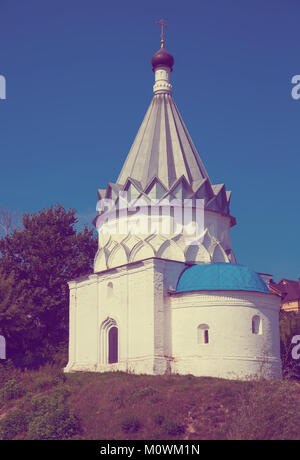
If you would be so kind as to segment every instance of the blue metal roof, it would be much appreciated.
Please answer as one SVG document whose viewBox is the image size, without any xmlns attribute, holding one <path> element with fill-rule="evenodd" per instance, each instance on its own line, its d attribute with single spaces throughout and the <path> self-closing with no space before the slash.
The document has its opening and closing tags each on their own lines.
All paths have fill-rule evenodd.
<svg viewBox="0 0 300 460">
<path fill-rule="evenodd" d="M 254 271 L 248 267 L 236 264 L 226 263 L 212 263 L 210 264 L 204 264 L 194 265 L 184 270 L 180 277 L 177 285 L 176 292 L 183 292 L 207 290 L 237 290 L 261 292 L 266 293 L 270 293 L 270 291 L 262 278 Z"/>
</svg>

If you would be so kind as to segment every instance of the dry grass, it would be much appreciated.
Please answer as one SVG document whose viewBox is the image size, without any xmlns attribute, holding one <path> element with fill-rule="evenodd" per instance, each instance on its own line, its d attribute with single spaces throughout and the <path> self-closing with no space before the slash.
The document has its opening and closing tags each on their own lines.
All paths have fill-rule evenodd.
<svg viewBox="0 0 300 460">
<path fill-rule="evenodd" d="M 8 380 L 14 380 L 14 385 L 23 390 L 20 394 L 16 389 L 15 397 L 3 402 L 0 412 L 4 416 L 0 424 L 16 409 L 28 415 L 31 421 L 31 426 L 34 426 L 34 399 L 42 397 L 51 400 L 55 394 L 63 389 L 68 390 L 67 405 L 70 410 L 69 418 L 74 416 L 81 426 L 74 438 L 111 440 L 134 439 L 150 440 L 179 439 L 201 440 L 206 439 L 300 439 L 300 385 L 295 382 L 266 381 L 248 382 L 233 381 L 211 378 L 198 378 L 191 376 L 157 376 L 135 375 L 118 372 L 101 374 L 91 373 L 80 373 L 64 375 L 58 367 L 46 366 L 37 371 L 17 372 L 13 370 L 0 382 L 0 391 Z M 14 437 L 19 439 L 28 437 L 28 432 L 24 429 Z M 66 413 L 60 409 L 59 415 Z"/>
<path fill-rule="evenodd" d="M 288 381 L 276 382 L 259 380 L 261 381 L 254 382 L 250 392 L 241 391 L 238 401 L 238 407 L 236 415 L 228 433 L 228 439 L 241 440 L 300 440 L 300 386 L 297 382 Z"/>
</svg>

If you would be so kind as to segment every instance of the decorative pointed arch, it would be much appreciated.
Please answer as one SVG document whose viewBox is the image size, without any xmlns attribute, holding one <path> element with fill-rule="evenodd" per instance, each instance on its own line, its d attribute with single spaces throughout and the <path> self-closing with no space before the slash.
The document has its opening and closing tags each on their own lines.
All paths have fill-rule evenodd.
<svg viewBox="0 0 300 460">
<path fill-rule="evenodd" d="M 130 260 L 130 255 L 132 251 L 136 246 L 142 242 L 142 240 L 138 237 L 137 236 L 130 233 L 122 240 L 121 244 L 124 247 L 127 254 L 128 260 Z"/>
<path fill-rule="evenodd" d="M 209 232 L 207 228 L 204 233 L 204 235 L 202 241 L 203 246 L 208 250 L 211 248 L 213 240 L 212 241 L 212 237 Z"/>
<path fill-rule="evenodd" d="M 216 263 L 217 262 L 229 262 L 228 256 L 227 255 L 224 250 L 220 244 L 217 244 L 213 250 L 212 261 Z"/>
<path fill-rule="evenodd" d="M 103 248 L 109 246 L 109 245 L 111 241 L 111 234 L 107 232 L 101 232 L 100 230 L 98 238 L 99 244 L 99 248 Z"/>
<path fill-rule="evenodd" d="M 110 268 L 127 264 L 128 262 L 126 251 L 122 245 L 118 244 L 113 250 L 110 254 L 108 258 L 108 267 Z"/>
<path fill-rule="evenodd" d="M 107 317 L 102 323 L 100 327 L 100 355 L 99 360 L 102 365 L 118 363 L 119 359 L 119 329 L 117 323 L 115 319 L 111 317 Z"/>
<path fill-rule="evenodd" d="M 147 186 L 145 190 L 145 194 L 146 194 L 152 199 L 159 199 L 163 197 L 167 192 L 166 188 L 160 180 L 156 177 L 154 177 Z"/>
<path fill-rule="evenodd" d="M 155 252 L 155 254 L 157 254 L 161 247 L 167 240 L 160 234 L 153 234 L 151 235 L 144 240 L 151 245 L 151 246 Z"/>
<path fill-rule="evenodd" d="M 101 249 L 97 251 L 94 262 L 94 273 L 105 270 L 107 269 L 107 264 L 105 250 L 103 249 Z"/>
<path fill-rule="evenodd" d="M 142 242 L 135 246 L 132 251 L 130 258 L 130 261 L 136 261 L 145 259 L 153 257 L 155 257 L 154 251 L 152 247 L 147 243 L 143 240 Z"/>
<path fill-rule="evenodd" d="M 158 257 L 173 260 L 180 261 L 184 262 L 185 260 L 184 254 L 181 248 L 174 242 L 169 240 L 164 243 L 163 244 L 157 253 Z"/>
<path fill-rule="evenodd" d="M 185 252 L 185 257 L 186 261 L 191 262 L 196 262 L 209 263 L 211 262 L 211 258 L 208 251 L 207 252 L 206 248 L 201 244 L 197 245 L 192 245 L 188 246 Z"/>
</svg>

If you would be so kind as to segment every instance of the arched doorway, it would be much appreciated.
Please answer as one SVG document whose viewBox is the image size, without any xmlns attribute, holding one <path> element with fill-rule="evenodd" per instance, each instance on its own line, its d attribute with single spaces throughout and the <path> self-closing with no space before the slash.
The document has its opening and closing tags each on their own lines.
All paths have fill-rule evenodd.
<svg viewBox="0 0 300 460">
<path fill-rule="evenodd" d="M 100 334 L 100 364 L 104 365 L 109 364 L 118 363 L 119 359 L 119 332 L 118 327 L 116 321 L 112 318 L 108 317 L 101 325 Z"/>
</svg>

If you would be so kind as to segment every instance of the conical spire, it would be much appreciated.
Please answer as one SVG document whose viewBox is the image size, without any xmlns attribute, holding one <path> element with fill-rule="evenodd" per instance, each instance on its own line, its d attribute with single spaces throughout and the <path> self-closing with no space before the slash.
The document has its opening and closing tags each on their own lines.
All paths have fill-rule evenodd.
<svg viewBox="0 0 300 460">
<path fill-rule="evenodd" d="M 164 40 L 162 37 L 162 46 L 152 59 L 152 67 L 155 74 L 154 95 L 116 183 L 109 183 L 106 190 L 99 190 L 99 216 L 94 222 L 99 232 L 99 249 L 95 258 L 94 272 L 153 257 L 190 263 L 235 262 L 231 248 L 229 230 L 236 220 L 229 215 L 230 192 L 226 191 L 224 184 L 212 185 L 180 114 L 173 100 L 170 76 L 174 63 L 174 58 L 164 49 Z M 191 219 L 179 234 L 174 230 L 167 231 L 164 226 L 166 215 L 173 226 L 176 220 L 170 209 L 175 203 L 184 206 L 186 198 L 192 207 Z M 199 200 L 204 208 L 204 220 L 200 225 L 199 241 L 191 242 L 185 239 L 189 226 L 199 228 L 196 218 L 196 210 Z M 154 204 L 161 208 L 161 214 L 151 219 Z M 118 213 L 110 217 L 115 207 Z M 159 228 L 155 227 L 158 221 Z"/>
<path fill-rule="evenodd" d="M 124 164 L 116 183 L 109 183 L 105 195 L 103 190 L 99 191 L 99 196 L 109 198 L 116 197 L 120 191 L 133 192 L 128 194 L 135 197 L 146 196 L 153 198 L 165 198 L 169 195 L 174 198 L 204 198 L 206 208 L 224 214 L 229 214 L 230 193 L 226 192 L 224 184 L 212 185 L 204 166 L 194 145 L 177 107 L 172 97 L 172 87 L 170 81 L 170 74 L 173 68 L 174 60 L 173 56 L 164 49 L 164 37 L 162 32 L 160 50 L 154 54 L 151 61 L 153 70 L 155 74 L 155 83 L 153 87 L 154 95 Z"/>
<path fill-rule="evenodd" d="M 164 27 L 168 26 L 162 18 L 157 24 L 161 25 L 161 47 L 153 56 L 151 60 L 152 68 L 155 73 L 154 96 L 122 169 L 117 182 L 119 184 L 125 184 L 128 178 L 135 179 L 145 191 L 155 177 L 164 187 L 167 192 L 179 179 L 184 177 L 193 190 L 205 179 L 209 181 L 208 176 L 171 95 L 172 89 L 170 82 L 170 73 L 173 69 L 174 57 L 164 49 Z"/>
<path fill-rule="evenodd" d="M 186 128 L 178 110 L 170 94 L 166 90 L 154 96 L 149 107 L 120 174 L 117 183 L 124 185 L 128 177 L 132 178 L 140 182 L 144 190 L 154 177 L 158 178 L 167 189 L 170 189 L 175 182 L 184 175 L 187 182 L 194 188 L 204 179 L 209 177 L 208 176 Z"/>
</svg>

